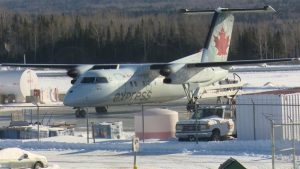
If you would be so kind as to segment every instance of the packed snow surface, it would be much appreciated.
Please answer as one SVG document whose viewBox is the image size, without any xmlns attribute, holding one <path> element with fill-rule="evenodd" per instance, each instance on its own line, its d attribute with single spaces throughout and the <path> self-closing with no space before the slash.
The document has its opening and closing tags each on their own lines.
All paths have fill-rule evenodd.
<svg viewBox="0 0 300 169">
<path fill-rule="evenodd" d="M 270 141 L 243 141 L 233 140 L 218 142 L 204 142 L 202 141 L 197 144 L 194 142 L 179 142 L 175 139 L 164 141 L 154 139 L 152 140 L 146 140 L 145 143 L 141 142 L 140 149 L 141 147 L 141 153 L 154 153 L 158 154 L 171 153 L 176 153 L 191 152 L 201 154 L 246 154 L 244 153 L 253 154 L 270 154 L 271 150 L 270 145 L 271 145 Z M 131 152 L 131 140 L 106 140 L 100 141 L 94 144 L 86 144 L 86 138 L 82 137 L 70 136 L 61 136 L 57 138 L 55 137 L 44 139 L 40 142 L 33 140 L 1 140 L 0 144 L 2 148 L 7 147 L 18 147 L 23 149 L 42 150 L 83 150 L 87 151 L 100 150 L 108 151 L 125 152 Z"/>
<path fill-rule="evenodd" d="M 232 140 L 216 142 L 207 142 L 201 141 L 197 143 L 193 142 L 178 142 L 175 138 L 165 141 L 154 139 L 142 141 L 140 141 L 140 151 L 138 154 L 140 168 L 191 168 L 216 168 L 230 157 L 233 157 L 243 163 L 243 165 L 249 168 L 271 168 L 271 142 L 267 140 L 250 141 Z M 133 157 L 131 139 L 120 140 L 96 139 L 96 143 L 86 144 L 86 137 L 80 136 L 58 136 L 60 137 L 45 138 L 39 142 L 35 140 L 1 140 L 0 145 L 2 148 L 13 147 L 18 147 L 39 154 L 46 156 L 52 168 L 85 168 L 92 164 L 96 168 L 132 168 L 132 163 Z M 276 165 L 280 168 L 285 168 L 291 166 L 291 158 L 289 157 Z M 295 145 L 299 148 L 300 144 L 298 141 Z M 252 163 L 257 159 L 258 163 Z"/>
</svg>

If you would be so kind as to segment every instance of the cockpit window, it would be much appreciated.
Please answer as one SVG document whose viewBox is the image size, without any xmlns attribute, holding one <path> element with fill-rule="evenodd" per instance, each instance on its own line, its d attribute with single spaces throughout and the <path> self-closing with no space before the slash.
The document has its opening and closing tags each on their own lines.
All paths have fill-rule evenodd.
<svg viewBox="0 0 300 169">
<path fill-rule="evenodd" d="M 108 82 L 107 78 L 103 77 L 84 77 L 81 81 L 81 83 L 108 83 Z"/>
<path fill-rule="evenodd" d="M 84 77 L 81 81 L 81 83 L 94 83 L 95 79 L 95 77 Z"/>
<path fill-rule="evenodd" d="M 95 83 L 108 83 L 108 82 L 107 78 L 103 77 L 96 77 Z"/>
</svg>

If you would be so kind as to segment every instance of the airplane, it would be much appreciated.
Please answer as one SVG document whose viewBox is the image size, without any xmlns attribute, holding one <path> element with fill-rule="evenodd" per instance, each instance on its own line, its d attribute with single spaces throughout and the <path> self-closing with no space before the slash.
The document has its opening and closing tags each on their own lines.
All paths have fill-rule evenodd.
<svg viewBox="0 0 300 169">
<path fill-rule="evenodd" d="M 119 64 L 51 64 L 21 64 L 5 63 L 1 66 L 41 67 L 52 68 L 63 68 L 68 70 L 67 74 L 74 79 L 71 82 L 73 85 L 66 94 L 64 100 L 64 105 L 76 108 L 76 117 L 85 117 L 86 113 L 84 107 L 95 107 L 97 113 L 107 112 L 108 106 L 117 105 L 143 104 L 150 103 L 160 103 L 187 97 L 189 103 L 195 103 L 198 89 L 207 86 L 226 78 L 228 74 L 227 66 L 235 65 L 254 64 L 289 61 L 293 61 L 293 58 L 277 59 L 251 60 L 227 61 L 234 20 L 233 14 L 238 13 L 249 13 L 276 12 L 271 6 L 265 6 L 262 8 L 256 8 L 248 9 L 236 8 L 232 9 L 226 8 L 218 8 L 214 10 L 190 10 L 184 9 L 180 12 L 188 15 L 207 14 L 214 14 L 211 23 L 204 45 L 204 48 L 199 52 L 168 63 Z"/>
</svg>

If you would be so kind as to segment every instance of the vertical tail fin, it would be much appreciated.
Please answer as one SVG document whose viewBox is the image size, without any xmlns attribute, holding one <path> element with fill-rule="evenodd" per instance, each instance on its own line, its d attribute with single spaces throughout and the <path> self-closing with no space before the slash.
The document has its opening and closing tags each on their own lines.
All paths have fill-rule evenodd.
<svg viewBox="0 0 300 169">
<path fill-rule="evenodd" d="M 204 46 L 201 62 L 214 62 L 227 61 L 229 49 L 231 38 L 234 20 L 234 16 L 232 14 L 228 13 L 223 13 L 215 12 L 213 18 Z"/>
<path fill-rule="evenodd" d="M 210 27 L 209 31 L 206 38 L 202 55 L 201 62 L 218 62 L 227 61 L 232 32 L 234 20 L 233 13 L 249 13 L 272 12 L 276 11 L 270 6 L 266 6 L 262 8 L 246 9 L 238 9 L 218 8 L 215 10 L 209 10 L 193 11 L 185 9 L 181 10 L 182 13 L 194 15 L 197 14 L 214 14 Z"/>
</svg>

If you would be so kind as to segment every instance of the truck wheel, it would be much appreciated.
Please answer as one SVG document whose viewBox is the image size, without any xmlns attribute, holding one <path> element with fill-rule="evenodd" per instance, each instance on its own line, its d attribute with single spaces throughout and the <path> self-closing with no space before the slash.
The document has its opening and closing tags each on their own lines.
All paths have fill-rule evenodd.
<svg viewBox="0 0 300 169">
<path fill-rule="evenodd" d="M 39 169 L 43 168 L 43 164 L 40 162 L 36 162 L 33 169 Z"/>
<path fill-rule="evenodd" d="M 196 141 L 196 138 L 195 137 L 191 135 L 191 136 L 188 137 L 189 141 Z"/>
<path fill-rule="evenodd" d="M 220 141 L 221 139 L 220 133 L 219 129 L 215 129 L 212 131 L 211 140 L 212 141 Z"/>
</svg>

